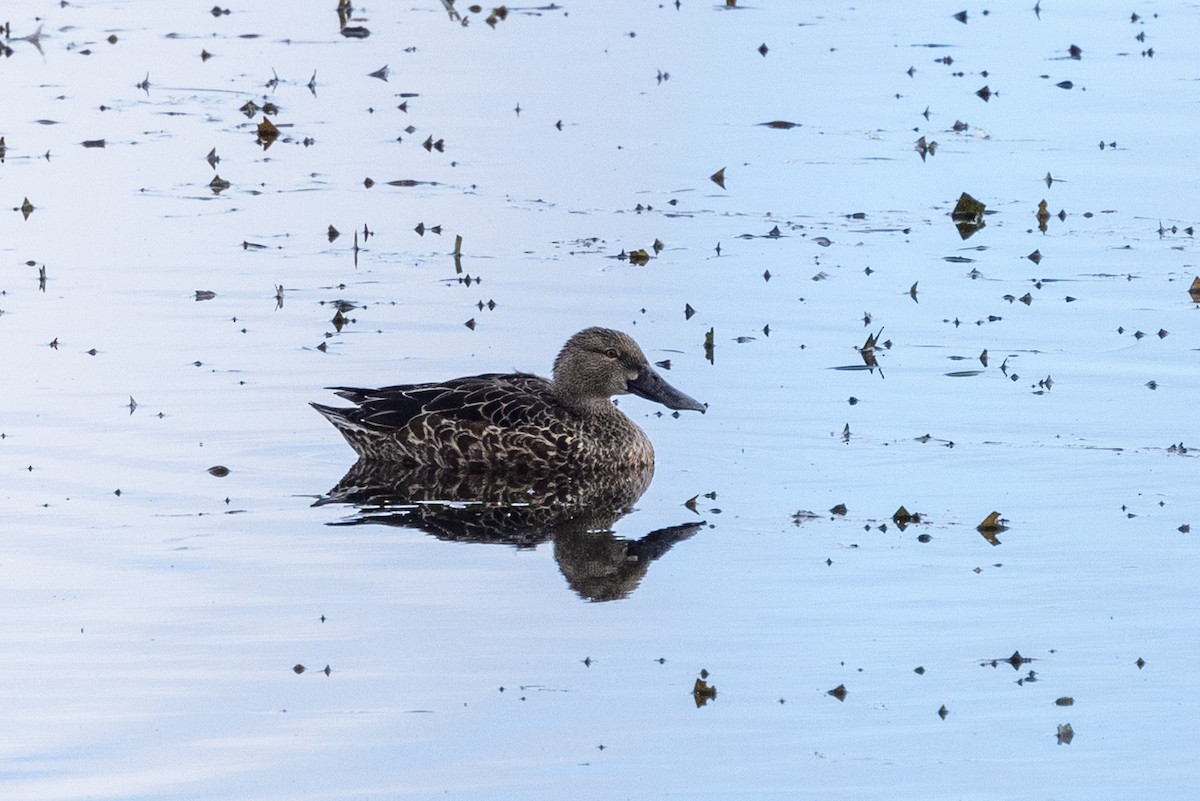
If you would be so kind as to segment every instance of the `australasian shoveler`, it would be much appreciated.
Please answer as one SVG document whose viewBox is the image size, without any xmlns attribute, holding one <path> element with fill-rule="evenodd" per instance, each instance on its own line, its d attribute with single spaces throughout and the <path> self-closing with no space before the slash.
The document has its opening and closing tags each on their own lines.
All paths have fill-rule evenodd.
<svg viewBox="0 0 1200 801">
<path fill-rule="evenodd" d="M 677 410 L 705 411 L 707 407 L 671 386 L 651 367 L 636 341 L 622 332 L 592 326 L 572 336 L 554 361 L 552 380 L 525 373 L 493 373 L 454 379 L 446 382 L 392 386 L 376 389 L 330 387 L 336 394 L 354 403 L 355 407 L 341 408 L 312 403 L 341 433 L 362 459 L 394 462 L 405 466 L 468 471 L 523 470 L 529 471 L 600 470 L 653 465 L 654 450 L 646 434 L 611 402 L 614 395 L 632 393 Z"/>
</svg>

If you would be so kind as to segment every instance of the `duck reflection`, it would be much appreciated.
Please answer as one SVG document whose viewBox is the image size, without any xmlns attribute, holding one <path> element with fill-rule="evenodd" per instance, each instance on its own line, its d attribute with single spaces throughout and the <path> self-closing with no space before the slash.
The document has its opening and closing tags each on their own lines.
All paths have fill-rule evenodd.
<svg viewBox="0 0 1200 801">
<path fill-rule="evenodd" d="M 380 524 L 420 529 L 442 540 L 502 544 L 528 549 L 552 540 L 556 560 L 570 587 L 585 600 L 604 601 L 626 598 L 638 586 L 652 562 L 700 529 L 703 523 L 688 523 L 653 531 L 634 541 L 618 537 L 612 530 L 617 521 L 629 513 L 652 481 L 653 465 L 635 465 L 630 468 L 537 474 L 470 473 L 406 467 L 396 463 L 362 459 L 315 505 L 346 504 L 358 507 L 352 516 L 330 525 Z"/>
</svg>

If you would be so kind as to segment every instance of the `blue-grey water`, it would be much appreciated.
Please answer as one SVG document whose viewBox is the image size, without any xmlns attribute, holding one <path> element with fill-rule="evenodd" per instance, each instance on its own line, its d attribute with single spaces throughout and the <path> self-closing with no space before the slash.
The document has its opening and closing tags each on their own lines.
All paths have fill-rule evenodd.
<svg viewBox="0 0 1200 801">
<path fill-rule="evenodd" d="M 10 2 L 7 6 L 0 175 L 0 594 L 5 600 L 0 797 L 30 799 L 713 798 L 1188 799 L 1199 775 L 1188 725 L 1200 713 L 1195 439 L 1198 359 L 1195 115 L 1200 98 L 1200 11 L 1192 4 L 1042 3 L 989 9 L 891 4 L 573 2 L 451 14 L 439 0 L 359 8 L 340 21 L 335 5 Z M 706 415 L 674 415 L 633 396 L 620 401 L 656 443 L 654 482 L 613 530 L 514 544 L 463 541 L 376 519 L 355 504 L 316 504 L 353 464 L 353 452 L 308 405 L 332 385 L 382 385 L 509 369 L 546 373 L 565 338 L 588 324 L 628 330 L 677 387 L 710 404 Z M 581 590 L 569 543 L 614 547 L 616 570 L 628 543 L 701 521 L 605 599 Z M 963 192 L 986 204 L 985 226 L 962 240 L 950 215 Z M 975 528 L 995 510 L 1008 526 L 989 540 Z M 265 149 L 256 132 L 265 117 L 280 134 Z"/>
</svg>

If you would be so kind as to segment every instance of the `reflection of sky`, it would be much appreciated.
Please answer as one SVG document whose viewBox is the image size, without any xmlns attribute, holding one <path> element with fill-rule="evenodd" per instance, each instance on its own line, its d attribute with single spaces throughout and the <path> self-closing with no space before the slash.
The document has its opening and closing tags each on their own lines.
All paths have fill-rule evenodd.
<svg viewBox="0 0 1200 801">
<path fill-rule="evenodd" d="M 1197 649 L 1191 581 L 1192 461 L 1163 450 L 1191 438 L 1195 394 L 1191 237 L 1157 227 L 1190 224 L 1195 192 L 1188 124 L 1196 99 L 1195 9 L 1118 7 L 970 12 L 968 24 L 890 4 L 820 14 L 766 5 L 727 12 L 711 4 L 595 4 L 458 28 L 435 1 L 420 10 L 366 9 L 367 40 L 342 40 L 333 11 L 296 15 L 263 3 L 225 15 L 136 3 L 46 9 L 42 56 L 22 41 L 6 63 L 4 207 L 35 206 L 0 218 L 0 349 L 6 385 L 0 459 L 5 478 L 0 583 L 9 601 L 3 785 L 16 797 L 362 797 L 449 791 L 458 797 L 665 796 L 865 795 L 1026 797 L 1064 786 L 1176 796 L 1194 761 L 1176 718 L 1196 704 L 1187 664 Z M 675 418 L 634 397 L 621 404 L 652 436 L 660 459 L 653 485 L 616 532 L 626 538 L 698 518 L 712 526 L 661 556 L 626 601 L 584 605 L 567 587 L 551 552 L 440 542 L 410 531 L 326 527 L 346 509 L 308 507 L 349 467 L 351 452 L 307 405 L 329 384 L 390 383 L 513 368 L 545 373 L 565 337 L 588 323 L 626 328 L 709 413 Z M 963 190 L 988 204 L 987 227 L 963 243 L 946 215 Z M 284 138 L 263 153 L 240 105 L 274 100 Z M 882 329 L 877 372 L 831 370 L 862 362 L 855 348 Z M 993 509 L 1012 526 L 992 547 L 973 528 Z M 658 240 L 666 247 L 644 268 L 613 257 Z M 689 692 L 702 667 L 719 697 L 698 711 Z M 978 664 L 1017 651 L 1036 660 L 1018 672 Z M 899 534 L 889 518 L 902 503 L 928 521 Z M 331 337 L 335 299 L 358 303 L 344 332 Z M 465 284 L 453 274 L 453 235 L 463 234 Z M 1040 199 L 1067 216 L 1036 232 Z M 16 36 L 37 28 L 30 10 L 9 12 Z M 911 148 L 920 135 L 939 147 L 924 163 Z M 1071 722 L 1072 745 L 1054 746 L 1056 727 Z M 701 348 L 710 327 L 717 342 L 712 366 Z M 707 178 L 726 167 L 724 192 Z M 214 196 L 214 173 L 233 185 Z M 798 508 L 818 517 L 794 527 Z"/>
</svg>

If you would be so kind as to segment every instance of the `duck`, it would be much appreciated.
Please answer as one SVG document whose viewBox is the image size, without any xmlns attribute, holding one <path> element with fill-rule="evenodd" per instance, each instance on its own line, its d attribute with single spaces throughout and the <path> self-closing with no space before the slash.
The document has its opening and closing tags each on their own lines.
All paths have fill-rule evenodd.
<svg viewBox="0 0 1200 801">
<path fill-rule="evenodd" d="M 707 406 L 670 385 L 649 363 L 635 339 L 620 331 L 590 326 L 569 338 L 554 361 L 551 380 L 524 372 L 480 374 L 441 382 L 397 385 L 379 388 L 327 387 L 354 406 L 340 407 L 311 403 L 343 436 L 361 460 L 389 462 L 401 467 L 468 472 L 513 472 L 534 473 L 653 468 L 655 453 L 649 437 L 611 399 L 616 395 L 633 394 L 675 410 L 706 411 Z"/>
</svg>

